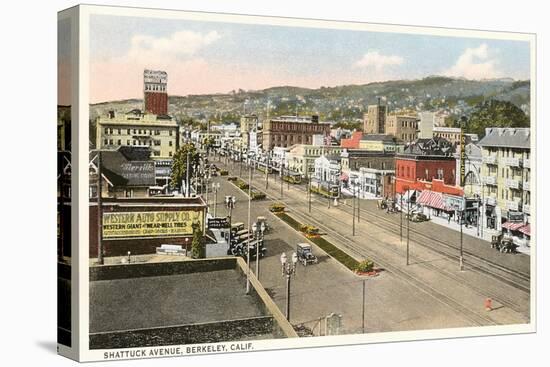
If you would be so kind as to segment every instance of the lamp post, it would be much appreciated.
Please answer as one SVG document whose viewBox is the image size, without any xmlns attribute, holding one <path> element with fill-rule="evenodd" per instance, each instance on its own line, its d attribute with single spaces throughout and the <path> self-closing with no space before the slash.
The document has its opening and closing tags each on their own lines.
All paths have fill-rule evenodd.
<svg viewBox="0 0 550 367">
<path fill-rule="evenodd" d="M 269 164 L 270 164 L 269 160 L 269 156 L 270 152 L 266 152 L 266 169 L 265 176 L 266 186 L 266 190 L 267 192 L 269 181 Z"/>
<path fill-rule="evenodd" d="M 308 212 L 311 213 L 311 176 L 308 171 L 307 175 L 308 173 Z"/>
<path fill-rule="evenodd" d="M 286 295 L 287 293 L 286 302 L 286 315 L 287 321 L 290 321 L 290 280 L 292 275 L 295 275 L 296 271 L 296 264 L 298 260 L 297 254 L 294 251 L 291 258 L 291 261 L 288 261 L 286 253 L 282 253 L 280 257 L 280 261 L 282 266 L 282 276 L 285 277 L 286 275 Z"/>
<path fill-rule="evenodd" d="M 214 217 L 217 217 L 217 194 L 220 187 L 220 183 L 218 182 L 213 182 L 212 184 L 212 188 L 214 192 L 215 197 L 214 206 Z"/>
<path fill-rule="evenodd" d="M 235 206 L 236 200 L 234 196 L 229 196 L 229 195 L 225 197 L 225 204 L 228 211 L 229 225 L 229 229 L 227 239 L 228 245 L 230 249 L 231 246 L 231 230 L 232 232 L 231 223 L 232 211 Z"/>
<path fill-rule="evenodd" d="M 284 168 L 284 164 L 283 160 L 281 160 L 280 171 L 280 194 L 282 199 L 283 197 L 283 176 L 284 176 L 283 172 Z"/>
<path fill-rule="evenodd" d="M 265 222 L 257 220 L 253 225 L 252 227 L 255 239 L 256 239 L 256 267 L 255 274 L 256 272 L 256 277 L 259 281 L 260 277 L 259 273 L 260 269 L 260 245 L 263 245 L 263 239 L 265 228 Z"/>
</svg>

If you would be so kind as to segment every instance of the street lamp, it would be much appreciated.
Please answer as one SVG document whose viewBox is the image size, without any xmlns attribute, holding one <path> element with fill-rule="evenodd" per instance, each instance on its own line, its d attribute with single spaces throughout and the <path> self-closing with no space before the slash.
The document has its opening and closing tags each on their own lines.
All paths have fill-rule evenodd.
<svg viewBox="0 0 550 367">
<path fill-rule="evenodd" d="M 292 255 L 291 261 L 288 261 L 286 253 L 282 253 L 280 257 L 280 261 L 282 266 L 282 276 L 285 277 L 286 275 L 286 289 L 287 293 L 286 302 L 286 315 L 287 321 L 290 321 L 290 283 L 291 275 L 295 275 L 296 271 L 296 264 L 298 260 L 297 254 L 294 251 Z"/>
<path fill-rule="evenodd" d="M 218 182 L 213 182 L 212 184 L 212 188 L 214 192 L 215 196 L 214 209 L 214 217 L 217 217 L 217 194 L 220 187 L 220 183 Z"/>
<path fill-rule="evenodd" d="M 232 210 L 233 210 L 235 206 L 236 200 L 234 196 L 229 196 L 229 195 L 225 197 L 225 204 L 228 211 L 229 225 L 229 229 L 228 233 L 227 240 L 229 247 L 231 247 L 231 230 L 232 232 L 231 224 Z"/>
<path fill-rule="evenodd" d="M 253 225 L 252 227 L 255 239 L 256 239 L 256 276 L 258 280 L 260 279 L 259 274 L 260 268 L 259 264 L 260 260 L 260 244 L 264 245 L 263 244 L 263 240 L 264 232 L 266 228 L 264 222 L 257 219 L 257 220 Z"/>
</svg>

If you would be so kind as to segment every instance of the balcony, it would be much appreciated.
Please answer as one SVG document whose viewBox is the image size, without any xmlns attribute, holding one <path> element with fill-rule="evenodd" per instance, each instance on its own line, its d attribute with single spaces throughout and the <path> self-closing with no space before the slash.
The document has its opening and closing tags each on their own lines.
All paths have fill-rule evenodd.
<svg viewBox="0 0 550 367">
<path fill-rule="evenodd" d="M 523 190 L 530 191 L 530 182 L 527 181 L 523 181 L 522 187 L 523 185 Z"/>
<path fill-rule="evenodd" d="M 514 189 L 521 189 L 522 186 L 520 180 L 512 179 L 506 179 L 505 183 L 507 188 Z"/>
<path fill-rule="evenodd" d="M 530 214 L 530 205 L 526 204 L 524 204 L 523 207 L 523 212 L 529 214 Z"/>
<path fill-rule="evenodd" d="M 485 201 L 487 205 L 496 206 L 496 204 L 497 202 L 495 197 L 487 197 L 485 200 Z"/>
<path fill-rule="evenodd" d="M 524 159 L 523 162 L 523 166 L 526 168 L 530 168 L 530 159 Z"/>
<path fill-rule="evenodd" d="M 484 184 L 487 185 L 495 185 L 497 184 L 497 180 L 495 176 L 484 176 L 483 179 Z"/>
<path fill-rule="evenodd" d="M 519 202 L 515 201 L 506 201 L 506 208 L 507 210 L 518 211 L 519 209 Z"/>
<path fill-rule="evenodd" d="M 496 155 L 487 155 L 482 157 L 482 161 L 484 164 L 488 164 L 495 165 L 497 164 L 497 159 Z"/>
<path fill-rule="evenodd" d="M 511 167 L 515 167 L 519 168 L 521 166 L 520 162 L 521 162 L 519 158 L 515 158 L 507 157 L 509 158 L 505 158 L 505 163 L 506 165 Z"/>
</svg>

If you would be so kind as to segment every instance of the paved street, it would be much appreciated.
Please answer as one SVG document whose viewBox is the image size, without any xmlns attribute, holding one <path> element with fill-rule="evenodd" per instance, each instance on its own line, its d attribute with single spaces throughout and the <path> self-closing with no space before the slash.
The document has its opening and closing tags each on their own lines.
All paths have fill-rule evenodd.
<svg viewBox="0 0 550 367">
<path fill-rule="evenodd" d="M 306 267 L 298 264 L 297 273 L 291 284 L 291 322 L 296 325 L 304 323 L 318 334 L 318 319 L 333 312 L 342 315 L 343 333 L 356 333 L 362 331 L 362 280 L 314 245 L 314 253 L 319 256 L 319 264 Z M 466 326 L 477 326 L 472 321 L 436 299 L 425 294 L 389 272 L 383 272 L 380 276 L 367 279 L 366 284 L 366 332 L 394 331 Z M 261 260 L 260 281 L 273 297 L 277 305 L 284 311 L 286 302 L 285 281 L 281 274 L 279 256 L 283 251 L 290 255 L 297 243 L 306 242 L 305 238 L 269 212 L 267 208 L 272 201 L 252 201 L 252 220 L 260 215 L 266 216 L 273 229 L 266 237 L 268 252 L 267 257 Z M 223 195 L 228 194 L 236 196 L 237 204 L 234 212 L 234 220 L 246 222 L 248 206 L 247 196 L 223 177 L 217 179 L 221 184 L 222 195 L 218 195 L 218 213 L 224 213 L 223 204 Z M 256 265 L 251 262 L 252 270 Z"/>
<path fill-rule="evenodd" d="M 326 238 L 359 260 L 368 256 L 388 268 L 381 276 L 367 280 L 366 314 L 366 331 L 389 331 L 448 327 L 522 323 L 528 321 L 529 307 L 529 293 L 503 283 L 488 275 L 468 268 L 464 272 L 459 271 L 456 263 L 447 257 L 422 247 L 411 240 L 411 266 L 404 265 L 405 251 L 399 240 L 399 235 L 374 226 L 363 219 L 357 226 L 357 236 L 351 238 L 351 213 L 344 212 L 345 206 L 329 209 L 326 200 L 314 200 L 312 214 L 307 213 L 306 193 L 292 186 L 289 193 L 285 182 L 283 200 L 292 215 L 299 221 L 316 225 L 327 232 Z M 291 321 L 295 324 L 309 322 L 306 326 L 312 327 L 316 325 L 315 320 L 332 312 L 343 314 L 344 333 L 361 332 L 361 307 L 362 287 L 361 280 L 344 267 L 315 247 L 315 254 L 320 255 L 320 264 L 305 268 L 298 266 L 298 273 L 292 282 Z M 268 256 L 262 262 L 261 281 L 274 297 L 277 304 L 284 310 L 285 301 L 284 282 L 280 272 L 279 256 L 282 251 L 290 253 L 298 242 L 304 242 L 305 238 L 267 211 L 271 200 L 252 202 L 252 219 L 259 215 L 267 216 L 275 231 L 267 236 Z M 235 195 L 238 201 L 234 214 L 235 220 L 246 222 L 248 204 L 246 195 L 223 177 L 219 177 L 222 188 L 218 197 L 219 205 L 223 205 L 223 195 L 227 193 Z M 279 200 L 280 184 L 271 177 L 268 193 L 271 198 Z M 495 310 L 490 312 L 484 311 L 483 302 L 488 296 L 494 299 Z M 256 188 L 265 189 L 265 177 L 255 173 Z M 371 201 L 362 207 L 367 210 L 375 210 Z M 431 229 L 430 235 L 445 233 Z M 477 245 L 469 239 L 465 243 Z M 248 173 L 243 168 L 243 177 Z"/>
</svg>

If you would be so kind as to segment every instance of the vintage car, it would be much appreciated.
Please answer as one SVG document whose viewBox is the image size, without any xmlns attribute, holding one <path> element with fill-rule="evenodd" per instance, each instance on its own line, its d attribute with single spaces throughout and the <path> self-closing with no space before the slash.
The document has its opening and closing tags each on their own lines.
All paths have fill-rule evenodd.
<svg viewBox="0 0 550 367">
<path fill-rule="evenodd" d="M 270 231 L 271 229 L 267 222 L 267 218 L 264 216 L 258 216 L 257 219 L 258 222 L 264 224 L 264 232 L 266 233 Z"/>
<path fill-rule="evenodd" d="M 311 245 L 310 245 L 306 243 L 301 243 L 297 245 L 296 253 L 298 258 L 299 263 L 300 261 L 305 267 L 309 264 L 316 264 L 318 261 L 317 256 L 313 255 Z"/>
<path fill-rule="evenodd" d="M 284 212 L 285 208 L 285 205 L 281 203 L 275 203 L 271 205 L 269 209 L 270 211 L 276 213 L 280 212 Z"/>
<path fill-rule="evenodd" d="M 410 215 L 408 214 L 406 215 L 407 219 L 409 217 L 412 222 L 419 222 L 428 221 L 428 217 L 425 214 L 416 212 L 412 212 Z"/>
<path fill-rule="evenodd" d="M 515 253 L 518 245 L 514 243 L 512 236 L 506 235 L 501 233 L 501 234 L 492 236 L 491 247 L 494 248 L 502 253 Z"/>
</svg>

